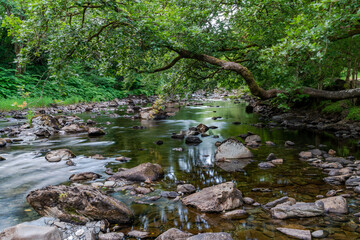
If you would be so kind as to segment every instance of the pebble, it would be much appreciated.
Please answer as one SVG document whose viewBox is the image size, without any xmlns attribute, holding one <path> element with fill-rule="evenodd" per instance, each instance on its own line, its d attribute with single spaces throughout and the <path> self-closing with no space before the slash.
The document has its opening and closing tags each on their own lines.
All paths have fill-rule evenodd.
<svg viewBox="0 0 360 240">
<path fill-rule="evenodd" d="M 79 229 L 79 230 L 75 232 L 76 237 L 77 236 L 80 236 L 84 234 L 84 229 Z"/>
</svg>

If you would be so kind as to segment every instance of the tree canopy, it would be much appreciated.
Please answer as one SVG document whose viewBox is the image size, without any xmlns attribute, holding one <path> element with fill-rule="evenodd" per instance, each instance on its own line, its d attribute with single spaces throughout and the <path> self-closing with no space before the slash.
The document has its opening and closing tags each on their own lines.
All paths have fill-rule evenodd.
<svg viewBox="0 0 360 240">
<path fill-rule="evenodd" d="M 222 86 L 239 86 L 246 83 L 252 94 L 264 99 L 272 98 L 283 92 L 293 91 L 311 96 L 332 99 L 341 99 L 359 97 L 360 92 L 355 83 L 350 82 L 350 76 L 354 77 L 359 70 L 360 60 L 360 2 L 355 0 L 318 0 L 314 1 L 262 0 L 243 1 L 233 0 L 61 0 L 54 1 L 39 0 L 17 0 L 12 3 L 22 9 L 22 15 L 12 13 L 6 15 L 3 24 L 9 29 L 9 33 L 22 48 L 18 55 L 18 62 L 23 65 L 40 56 L 46 56 L 50 70 L 54 77 L 61 77 L 72 72 L 71 62 L 86 61 L 106 74 L 111 72 L 128 78 L 140 78 L 150 81 L 155 78 L 163 79 L 166 84 L 167 91 L 189 91 L 201 88 L 212 88 Z M 329 92 L 322 89 L 345 71 L 347 76 L 347 90 Z"/>
</svg>

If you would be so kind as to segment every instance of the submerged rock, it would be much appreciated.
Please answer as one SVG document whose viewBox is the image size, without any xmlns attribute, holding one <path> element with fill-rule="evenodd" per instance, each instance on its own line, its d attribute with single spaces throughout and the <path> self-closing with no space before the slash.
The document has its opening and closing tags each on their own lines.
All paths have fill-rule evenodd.
<svg viewBox="0 0 360 240">
<path fill-rule="evenodd" d="M 277 228 L 277 230 L 285 234 L 294 238 L 305 240 L 311 240 L 311 232 L 308 230 L 303 230 L 287 228 Z"/>
<path fill-rule="evenodd" d="M 43 216 L 50 216 L 58 218 L 63 221 L 79 223 L 85 223 L 94 220 L 106 220 L 112 223 L 128 223 L 132 221 L 133 217 L 133 213 L 128 207 L 118 200 L 104 194 L 100 191 L 87 185 L 73 186 L 68 187 L 68 186 L 61 185 L 59 186 L 49 186 L 38 190 L 32 191 L 26 197 L 27 202 L 34 208 L 36 212 Z"/>
<path fill-rule="evenodd" d="M 242 194 L 240 190 L 236 189 L 235 184 L 231 182 L 227 182 L 222 184 L 221 184 L 210 187 L 205 188 L 198 192 L 190 195 L 182 199 L 183 204 L 197 208 L 201 211 L 206 212 L 218 212 L 235 209 L 243 204 Z"/>
<path fill-rule="evenodd" d="M 144 163 L 130 169 L 126 169 L 116 173 L 111 177 L 110 176 L 109 180 L 113 180 L 126 179 L 132 181 L 137 181 L 144 182 L 148 180 L 153 181 L 159 180 L 160 179 L 164 176 L 164 172 L 160 165 L 158 164 L 146 163 Z"/>
<path fill-rule="evenodd" d="M 344 197 L 340 196 L 334 196 L 336 197 L 323 198 L 325 199 L 318 200 L 318 202 L 322 202 L 324 205 L 325 212 L 333 213 L 337 213 L 344 214 L 348 213 L 348 208 L 347 201 Z"/>
<path fill-rule="evenodd" d="M 307 217 L 311 217 L 323 215 L 325 210 L 324 208 L 324 204 L 321 202 L 316 201 L 318 202 L 313 203 L 309 203 L 299 202 L 294 204 L 290 202 L 286 202 L 278 205 L 270 209 L 271 214 L 273 218 L 281 219 L 294 218 Z"/>
<path fill-rule="evenodd" d="M 215 158 L 218 162 L 218 160 L 227 159 L 238 159 L 249 158 L 253 157 L 253 155 L 249 149 L 244 146 L 241 142 L 235 139 L 231 138 L 229 138 L 221 143 L 217 149 L 215 156 Z"/>
<path fill-rule="evenodd" d="M 261 137 L 257 135 L 249 135 L 251 136 L 247 136 L 245 140 L 246 145 L 247 144 L 251 142 L 261 142 Z"/>
<path fill-rule="evenodd" d="M 124 234 L 120 232 L 111 232 L 109 233 L 100 233 L 98 237 L 99 239 L 100 240 L 122 240 L 124 238 Z"/>
<path fill-rule="evenodd" d="M 203 233 L 187 238 L 187 240 L 233 240 L 233 239 L 229 233 L 221 232 L 217 232 L 219 233 Z"/>
<path fill-rule="evenodd" d="M 258 164 L 258 167 L 264 169 L 276 167 L 275 166 L 273 163 L 269 162 L 262 162 Z"/>
<path fill-rule="evenodd" d="M 216 162 L 216 166 L 220 167 L 222 169 L 227 172 L 235 172 L 244 171 L 244 168 L 254 160 L 248 159 L 221 159 L 217 161 Z"/>
<path fill-rule="evenodd" d="M 184 232 L 180 230 L 175 228 L 172 228 L 170 229 L 158 236 L 155 240 L 185 240 L 192 236 L 193 236 L 193 234 L 186 232 Z"/>
<path fill-rule="evenodd" d="M 194 136 L 188 136 L 187 138 L 186 136 L 185 143 L 188 144 L 199 144 L 203 141 L 198 137 Z"/>
<path fill-rule="evenodd" d="M 128 236 L 142 239 L 142 238 L 146 238 L 151 234 L 148 232 L 141 231 L 135 230 L 131 230 L 133 231 L 128 232 L 127 236 L 128 234 Z"/>
<path fill-rule="evenodd" d="M 57 149 L 59 150 L 54 150 L 49 152 L 45 155 L 45 159 L 50 162 L 58 162 L 64 160 L 68 160 L 72 158 L 76 157 L 74 153 L 68 149 Z"/>
<path fill-rule="evenodd" d="M 239 210 L 235 210 L 228 212 L 225 213 L 220 217 L 231 220 L 243 219 L 248 217 L 249 215 L 246 211 L 242 209 L 237 209 Z"/>
<path fill-rule="evenodd" d="M 60 240 L 62 239 L 62 235 L 60 231 L 56 227 L 44 226 L 38 226 L 22 224 L 20 224 L 6 229 L 2 232 L 0 234 L 0 239 L 3 240 L 50 240 L 48 239 L 55 240 Z"/>
</svg>

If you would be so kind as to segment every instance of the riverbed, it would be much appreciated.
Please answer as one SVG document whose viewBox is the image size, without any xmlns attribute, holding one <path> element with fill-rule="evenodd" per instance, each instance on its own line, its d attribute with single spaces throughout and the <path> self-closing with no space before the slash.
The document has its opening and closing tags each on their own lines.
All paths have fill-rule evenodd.
<svg viewBox="0 0 360 240">
<path fill-rule="evenodd" d="M 87 134 L 62 135 L 25 142 L 14 143 L 7 147 L 0 149 L 0 155 L 7 159 L 0 162 L 0 231 L 7 227 L 26 221 L 34 220 L 40 217 L 26 202 L 26 195 L 32 190 L 50 185 L 67 184 L 71 174 L 91 171 L 102 175 L 102 179 L 95 181 L 102 181 L 107 178 L 106 169 L 130 168 L 145 162 L 159 163 L 164 169 L 165 175 L 163 180 L 155 184 L 155 191 L 149 195 L 158 195 L 163 191 L 175 191 L 177 183 L 181 181 L 192 184 L 198 189 L 229 181 L 233 181 L 244 196 L 249 197 L 262 204 L 284 196 L 292 197 L 298 201 L 313 202 L 317 200 L 316 195 L 324 195 L 331 189 L 339 190 L 343 189 L 343 193 L 354 193 L 346 190 L 344 186 L 331 186 L 322 180 L 325 176 L 320 169 L 314 168 L 304 161 L 299 160 L 298 155 L 300 151 L 311 149 L 309 145 L 325 150 L 334 149 L 338 156 L 346 157 L 350 155 L 360 158 L 356 145 L 353 140 L 340 140 L 329 134 L 303 130 L 291 130 L 276 128 L 259 128 L 252 125 L 259 122 L 259 115 L 245 113 L 246 102 L 235 103 L 231 101 L 207 101 L 200 105 L 182 107 L 174 116 L 164 120 L 133 120 L 126 118 L 115 118 L 105 111 L 100 114 L 85 113 L 77 115 L 84 120 L 91 119 L 97 122 L 97 126 L 105 127 L 106 136 L 89 138 Z M 282 234 L 276 231 L 277 227 L 292 227 L 313 230 L 321 229 L 327 230 L 333 239 L 357 239 L 360 235 L 357 231 L 359 221 L 353 214 L 359 212 L 359 200 L 355 197 L 348 198 L 349 214 L 345 215 L 328 214 L 324 216 L 302 219 L 275 220 L 260 207 L 246 206 L 249 218 L 231 221 L 222 219 L 219 214 L 204 214 L 194 209 L 183 206 L 180 201 L 162 198 L 151 204 L 139 204 L 136 197 L 120 192 L 110 194 L 127 204 L 135 213 L 136 219 L 133 225 L 120 229 L 125 231 L 132 229 L 149 231 L 153 238 L 170 228 L 175 227 L 192 233 L 225 231 L 231 233 L 234 239 L 288 239 Z M 260 136 L 263 144 L 251 150 L 254 155 L 253 161 L 248 164 L 241 170 L 234 172 L 225 171 L 214 164 L 215 143 L 233 136 L 240 140 L 239 135 L 249 131 Z M 201 123 L 219 128 L 209 130 L 207 137 L 201 137 L 203 142 L 197 146 L 185 144 L 184 140 L 172 139 L 171 134 L 196 126 Z M 52 163 L 46 161 L 44 156 L 48 151 L 67 147 L 76 154 L 75 166 L 68 166 L 64 162 Z M 258 164 L 266 159 L 270 152 L 285 160 L 283 164 L 271 169 L 259 169 Z M 131 161 L 124 163 L 116 162 L 115 158 L 120 156 L 130 157 Z M 253 192 L 253 188 L 269 188 L 272 192 Z M 96 154 L 102 154 L 106 160 L 97 160 L 89 157 Z M 285 148 L 284 143 L 288 140 L 293 141 L 295 146 Z M 274 141 L 275 146 L 266 146 L 265 141 Z M 0 127 L 4 127 L 9 122 L 0 122 Z M 154 143 L 160 140 L 164 141 L 161 146 Z M 172 148 L 184 148 L 180 153 Z M 143 129 L 132 128 L 143 125 Z M 214 121 L 213 117 L 221 117 Z"/>
</svg>

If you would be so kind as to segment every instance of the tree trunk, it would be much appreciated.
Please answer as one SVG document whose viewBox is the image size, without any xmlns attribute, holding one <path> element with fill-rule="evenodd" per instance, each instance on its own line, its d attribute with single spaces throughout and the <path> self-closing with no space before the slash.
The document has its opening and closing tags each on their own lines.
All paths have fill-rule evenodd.
<svg viewBox="0 0 360 240">
<path fill-rule="evenodd" d="M 25 73 L 26 69 L 26 67 L 22 66 L 17 62 L 16 63 L 16 70 L 15 75 L 20 75 Z M 14 45 L 14 49 L 17 57 L 20 52 L 22 48 L 22 44 L 15 43 Z"/>
</svg>

